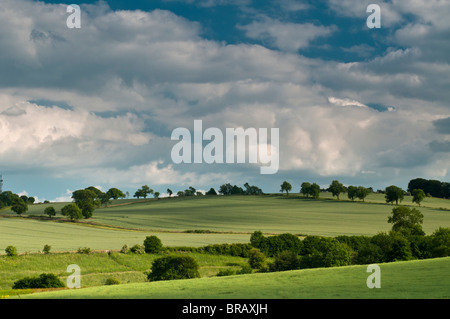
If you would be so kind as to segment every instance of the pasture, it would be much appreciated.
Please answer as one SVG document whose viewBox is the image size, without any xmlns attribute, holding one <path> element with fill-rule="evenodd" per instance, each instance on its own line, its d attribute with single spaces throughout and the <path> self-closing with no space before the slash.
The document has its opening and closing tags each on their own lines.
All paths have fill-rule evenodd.
<svg viewBox="0 0 450 319">
<path fill-rule="evenodd" d="M 47 299 L 56 298 L 60 299 L 93 298 L 98 299 L 105 298 L 112 299 L 116 298 L 127 299 L 202 299 L 206 298 L 217 299 L 309 299 L 313 298 L 342 299 L 450 299 L 450 278 L 447 271 L 450 267 L 450 257 L 425 260 L 419 260 L 380 264 L 381 274 L 381 289 L 369 289 L 366 284 L 368 274 L 364 265 L 329 268 L 306 269 L 271 273 L 260 273 L 230 276 L 142 283 L 64 290 L 34 294 L 23 295 L 22 298 L 43 298 Z"/>
</svg>

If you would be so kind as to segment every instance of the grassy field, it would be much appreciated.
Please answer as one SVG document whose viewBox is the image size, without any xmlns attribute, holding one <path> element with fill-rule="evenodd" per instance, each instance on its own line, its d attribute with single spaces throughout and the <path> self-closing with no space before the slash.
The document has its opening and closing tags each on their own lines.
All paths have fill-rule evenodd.
<svg viewBox="0 0 450 319">
<path fill-rule="evenodd" d="M 450 257 L 434 259 L 380 264 L 381 272 L 381 289 L 370 289 L 365 285 L 368 275 L 366 266 L 354 266 L 310 269 L 270 273 L 261 273 L 231 276 L 157 282 L 153 282 L 64 290 L 34 294 L 23 295 L 22 298 L 72 298 L 96 298 L 165 299 L 202 299 L 206 298 L 217 299 L 278 299 L 306 299 L 311 298 L 368 299 L 372 298 L 381 299 L 450 299 L 450 277 L 447 272 L 450 267 Z"/>
<path fill-rule="evenodd" d="M 14 282 L 19 279 L 30 276 L 37 276 L 42 273 L 55 273 L 64 283 L 70 274 L 66 272 L 67 266 L 71 264 L 77 264 L 81 269 L 83 287 L 102 286 L 107 278 L 116 278 L 122 283 L 127 283 L 146 282 L 146 277 L 143 272 L 150 270 L 153 260 L 163 255 L 156 254 L 131 254 L 113 253 L 109 255 L 105 253 L 93 253 L 89 255 L 72 253 L 44 254 L 33 254 L 17 256 L 12 258 L 5 256 L 0 256 L 0 292 L 11 288 Z M 223 269 L 229 269 L 238 270 L 243 265 L 247 263 L 247 258 L 228 256 L 196 253 L 187 253 L 199 263 L 200 269 L 200 276 L 205 277 L 216 276 L 219 271 Z"/>
<path fill-rule="evenodd" d="M 286 233 L 329 236 L 345 235 L 373 235 L 381 231 L 388 231 L 392 226 L 386 222 L 394 205 L 385 203 L 383 194 L 370 194 L 364 203 L 358 201 L 334 200 L 330 194 L 322 192 L 320 200 L 306 199 L 298 195 L 282 196 L 209 196 L 185 198 L 175 198 L 155 200 L 121 200 L 113 202 L 109 207 L 97 209 L 89 222 L 96 225 L 84 225 L 43 220 L 32 220 L 28 218 L 17 218 L 13 212 L 2 210 L 0 217 L 0 241 L 0 255 L 8 244 L 16 246 L 20 252 L 36 252 L 41 250 L 45 244 L 51 245 L 54 251 L 72 251 L 85 246 L 95 249 L 119 249 L 124 245 L 142 244 L 143 239 L 149 235 L 158 235 L 166 246 L 199 246 L 215 243 L 249 242 L 250 233 L 256 230 L 260 230 L 267 234 Z M 450 227 L 450 200 L 426 198 L 419 209 L 424 215 L 423 229 L 428 235 L 440 227 Z M 65 203 L 31 205 L 26 215 L 43 216 L 44 208 L 52 204 L 58 211 Z M 217 233 L 184 233 L 188 230 L 203 230 Z M 413 206 L 410 197 L 405 197 L 403 204 Z"/>
</svg>

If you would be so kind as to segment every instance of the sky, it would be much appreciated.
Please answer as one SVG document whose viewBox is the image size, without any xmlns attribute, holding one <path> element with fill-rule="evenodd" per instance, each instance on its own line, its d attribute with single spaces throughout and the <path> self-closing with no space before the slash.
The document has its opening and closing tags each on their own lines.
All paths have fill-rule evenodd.
<svg viewBox="0 0 450 319">
<path fill-rule="evenodd" d="M 170 187 L 175 193 L 191 186 L 199 190 L 218 189 L 223 183 L 257 185 L 265 192 L 279 192 L 283 181 L 290 181 L 293 192 L 299 192 L 301 182 L 315 182 L 325 188 L 334 180 L 350 185 L 372 187 L 377 190 L 394 184 L 406 189 L 409 180 L 417 177 L 450 181 L 450 2 L 435 0 L 352 1 L 348 0 L 297 1 L 291 0 L 234 0 L 76 1 L 64 3 L 56 1 L 0 0 L 0 172 L 4 180 L 3 189 L 35 197 L 39 200 L 67 201 L 74 190 L 95 186 L 105 191 L 114 186 L 132 194 L 144 184 L 163 194 Z M 202 120 L 203 128 L 217 128 L 223 132 L 230 128 L 279 128 L 279 143 L 267 143 L 280 160 L 276 174 L 260 174 L 261 163 L 175 163 L 170 153 L 178 141 L 170 139 L 175 128 L 186 128 L 193 132 L 194 120 Z M 380 8 L 381 28 L 368 28 L 368 4 L 377 4 Z M 67 7 L 70 3 L 80 6 L 80 28 L 69 28 Z"/>
</svg>

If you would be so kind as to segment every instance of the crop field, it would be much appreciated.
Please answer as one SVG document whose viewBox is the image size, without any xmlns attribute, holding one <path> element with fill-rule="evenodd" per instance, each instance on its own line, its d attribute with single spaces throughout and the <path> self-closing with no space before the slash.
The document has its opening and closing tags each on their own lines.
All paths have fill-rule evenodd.
<svg viewBox="0 0 450 319">
<path fill-rule="evenodd" d="M 159 299 L 163 298 L 176 299 L 189 299 L 206 298 L 219 299 L 223 298 L 232 299 L 307 299 L 311 298 L 368 299 L 425 299 L 450 298 L 450 277 L 445 270 L 450 268 L 450 257 L 427 260 L 420 260 L 380 264 L 381 274 L 381 289 L 369 289 L 366 285 L 367 273 L 364 265 L 327 268 L 308 269 L 269 273 L 260 273 L 220 277 L 154 282 L 64 290 L 44 293 L 23 295 L 22 298 L 69 298 L 73 299 L 84 298 Z"/>
<path fill-rule="evenodd" d="M 89 247 L 95 250 L 118 250 L 124 245 L 142 244 L 143 239 L 149 235 L 157 235 L 166 246 L 200 246 L 217 243 L 248 243 L 250 234 L 257 229 L 268 234 L 290 233 L 301 235 L 320 235 L 324 236 L 353 235 L 373 235 L 382 231 L 388 231 L 392 226 L 386 222 L 394 206 L 384 203 L 384 195 L 376 194 L 369 195 L 365 202 L 332 199 L 331 194 L 323 193 L 320 200 L 313 200 L 294 195 L 286 196 L 225 196 L 182 198 L 169 198 L 157 200 L 119 200 L 112 203 L 109 207 L 96 209 L 88 224 L 60 222 L 60 213 L 52 220 L 21 218 L 9 211 L 0 212 L 0 237 L 0 254 L 7 245 L 15 245 L 20 252 L 36 252 L 41 250 L 45 244 L 51 245 L 54 251 L 73 251 L 81 247 Z M 439 227 L 448 227 L 450 223 L 450 200 L 426 198 L 420 207 L 411 204 L 410 198 L 406 197 L 403 204 L 418 208 L 424 215 L 423 229 L 429 235 Z M 58 212 L 65 203 L 31 205 L 25 216 L 43 216 L 44 208 L 52 204 Z"/>
</svg>

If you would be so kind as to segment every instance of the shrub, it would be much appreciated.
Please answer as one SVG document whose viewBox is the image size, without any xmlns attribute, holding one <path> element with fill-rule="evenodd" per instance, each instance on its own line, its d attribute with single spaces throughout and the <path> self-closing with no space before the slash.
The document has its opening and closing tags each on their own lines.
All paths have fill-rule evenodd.
<svg viewBox="0 0 450 319">
<path fill-rule="evenodd" d="M 303 268 L 330 267 L 350 265 L 351 261 L 351 253 L 350 248 L 346 245 L 341 243 L 335 238 L 318 237 L 313 239 L 307 244 L 310 244 L 307 250 L 307 254 L 303 256 L 300 260 L 300 267 Z"/>
<path fill-rule="evenodd" d="M 251 269 L 250 265 L 246 264 L 242 266 L 240 270 L 235 273 L 238 274 L 249 274 L 253 272 L 252 267 Z"/>
<path fill-rule="evenodd" d="M 144 241 L 144 249 L 146 253 L 155 254 L 160 252 L 163 246 L 161 240 L 156 236 L 147 236 Z"/>
<path fill-rule="evenodd" d="M 110 277 L 105 280 L 105 285 L 115 285 L 120 284 L 120 281 L 116 278 Z"/>
<path fill-rule="evenodd" d="M 302 250 L 303 245 L 302 241 L 296 236 L 292 234 L 287 233 L 273 236 L 264 237 L 260 231 L 255 231 L 250 238 L 250 244 L 254 247 L 259 249 L 268 256 L 270 257 L 274 256 L 283 251 L 290 250 L 298 253 Z"/>
<path fill-rule="evenodd" d="M 355 263 L 360 264 L 367 264 L 378 263 L 383 261 L 383 253 L 380 247 L 372 243 L 369 243 L 359 249 L 356 256 L 355 261 Z"/>
<path fill-rule="evenodd" d="M 16 247 L 10 245 L 5 248 L 5 252 L 7 256 L 13 257 L 18 255 Z"/>
<path fill-rule="evenodd" d="M 137 244 L 136 244 L 130 248 L 130 252 L 137 254 L 144 254 L 145 252 L 144 246 Z"/>
<path fill-rule="evenodd" d="M 45 246 L 44 244 L 43 253 L 45 254 L 49 254 L 51 249 L 51 246 L 46 244 Z"/>
<path fill-rule="evenodd" d="M 245 244 L 236 243 L 232 244 L 218 244 L 208 245 L 203 247 L 203 252 L 213 254 L 227 255 L 243 257 L 245 258 L 248 257 L 249 252 L 253 247 L 249 244 Z"/>
<path fill-rule="evenodd" d="M 120 251 L 120 253 L 126 254 L 129 253 L 130 249 L 129 249 L 128 245 L 124 244 L 126 245 L 123 245 Z"/>
<path fill-rule="evenodd" d="M 372 237 L 371 242 L 381 248 L 382 258 L 381 262 L 390 262 L 400 260 L 408 260 L 412 258 L 412 253 L 410 243 L 400 232 L 391 231 L 387 233 L 382 232 L 377 234 Z"/>
<path fill-rule="evenodd" d="M 440 227 L 439 229 L 435 231 L 432 235 L 431 244 L 431 255 L 434 257 L 445 257 L 450 255 L 450 228 L 444 228 Z"/>
<path fill-rule="evenodd" d="M 172 256 L 167 256 L 161 257 L 153 261 L 151 272 L 147 276 L 148 280 L 153 281 L 166 280 L 181 279 L 198 278 L 200 277 L 199 270 L 199 266 L 196 260 L 189 256 Z"/>
<path fill-rule="evenodd" d="M 280 253 L 275 257 L 274 263 L 269 264 L 269 271 L 283 271 L 299 269 L 300 267 L 300 260 L 298 254 L 293 251 L 284 251 Z"/>
<path fill-rule="evenodd" d="M 82 247 L 78 248 L 78 249 L 77 253 L 82 254 L 89 254 L 91 253 L 91 249 L 88 247 Z"/>
<path fill-rule="evenodd" d="M 265 254 L 260 251 L 260 250 L 256 248 L 252 248 L 249 252 L 248 262 L 250 267 L 254 269 L 261 269 L 264 265 L 266 258 Z"/>
<path fill-rule="evenodd" d="M 222 269 L 224 270 L 220 270 L 217 274 L 218 277 L 225 276 L 235 275 L 236 273 L 231 269 Z"/>
<path fill-rule="evenodd" d="M 39 277 L 26 277 L 17 281 L 13 285 L 12 289 L 16 289 L 39 288 L 61 288 L 65 287 L 63 282 L 55 275 L 51 273 L 46 273 L 39 275 Z"/>
</svg>

